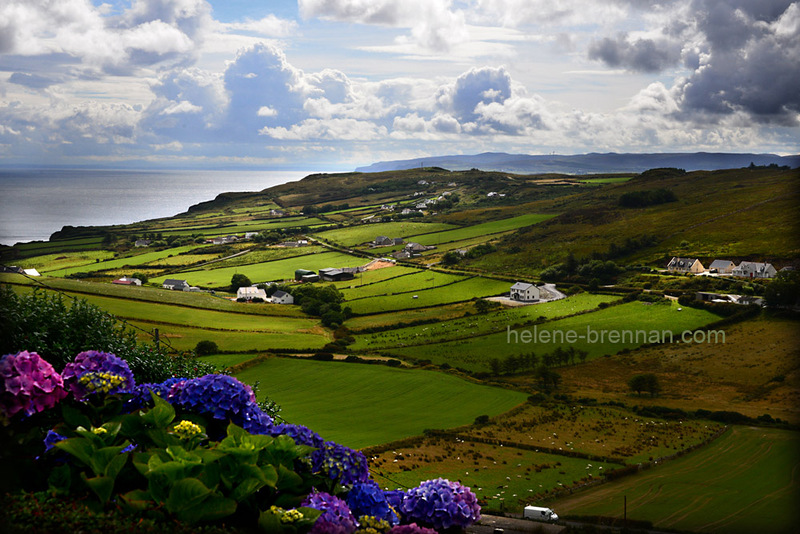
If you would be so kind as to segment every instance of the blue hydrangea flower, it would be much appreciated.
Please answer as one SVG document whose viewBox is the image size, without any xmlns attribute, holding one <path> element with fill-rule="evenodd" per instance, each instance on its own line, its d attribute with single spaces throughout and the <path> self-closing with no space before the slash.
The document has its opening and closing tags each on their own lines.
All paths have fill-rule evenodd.
<svg viewBox="0 0 800 534">
<path fill-rule="evenodd" d="M 359 451 L 354 450 L 334 442 L 329 441 L 324 443 L 323 447 L 313 453 L 311 457 L 313 472 L 323 472 L 327 477 L 344 485 L 350 485 L 360 482 L 366 482 L 369 478 L 368 464 L 365 456 Z"/>
<path fill-rule="evenodd" d="M 356 517 L 369 516 L 386 521 L 391 525 L 396 525 L 399 521 L 398 516 L 389 504 L 383 491 L 378 484 L 373 481 L 369 480 L 368 481 L 354 484 L 351 490 L 348 494 L 346 500 L 349 507 Z"/>
<path fill-rule="evenodd" d="M 113 354 L 97 351 L 86 351 L 78 354 L 73 362 L 66 365 L 62 375 L 65 386 L 69 388 L 77 400 L 81 400 L 88 395 L 94 392 L 113 393 L 132 391 L 136 384 L 132 373 L 126 361 Z M 98 381 L 102 382 L 102 387 L 97 387 Z M 111 377 L 106 381 L 102 380 L 103 377 Z"/>
<path fill-rule="evenodd" d="M 57 442 L 67 439 L 66 437 L 52 430 L 49 430 L 45 438 L 44 437 L 45 453 L 52 449 Z"/>
<path fill-rule="evenodd" d="M 405 496 L 405 491 L 401 490 L 388 490 L 384 492 L 384 496 L 388 504 L 396 511 L 400 510 L 403 499 Z"/>
<path fill-rule="evenodd" d="M 128 406 L 130 410 L 136 410 L 146 406 L 152 406 L 152 402 L 151 391 L 161 398 L 169 401 L 170 396 L 174 386 L 179 385 L 188 380 L 187 378 L 182 378 L 172 377 L 160 383 L 145 383 L 136 385 L 132 392 L 133 396 L 128 402 Z"/>
<path fill-rule="evenodd" d="M 358 523 L 344 500 L 324 492 L 316 492 L 308 495 L 301 505 L 319 510 L 323 512 L 316 521 L 309 534 L 352 534 L 358 526 Z"/>
<path fill-rule="evenodd" d="M 480 519 L 480 507 L 477 502 L 477 497 L 471 492 L 469 488 L 442 478 L 422 482 L 418 487 L 407 491 L 402 503 L 400 512 L 405 521 L 412 521 L 432 527 L 437 530 L 455 527 L 465 528 Z"/>
<path fill-rule="evenodd" d="M 175 383 L 171 388 L 167 396 L 167 400 L 174 405 L 180 407 L 186 411 L 203 415 L 222 421 L 229 421 L 242 427 L 252 433 L 266 434 L 273 424 L 272 419 L 258 407 L 256 399 L 251 388 L 235 378 L 225 375 L 211 374 L 205 376 Z"/>
</svg>

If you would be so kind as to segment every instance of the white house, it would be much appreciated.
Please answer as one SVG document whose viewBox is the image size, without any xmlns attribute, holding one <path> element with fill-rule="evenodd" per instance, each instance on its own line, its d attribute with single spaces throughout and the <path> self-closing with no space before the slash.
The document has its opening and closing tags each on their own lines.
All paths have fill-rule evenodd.
<svg viewBox="0 0 800 534">
<path fill-rule="evenodd" d="M 169 279 L 165 279 L 162 284 L 162 288 L 166 289 L 175 290 L 179 290 L 188 291 L 189 285 L 186 280 Z"/>
<path fill-rule="evenodd" d="M 510 287 L 510 298 L 514 300 L 523 301 L 532 301 L 539 300 L 540 296 L 539 288 L 533 284 L 521 282 L 518 282 Z"/>
<path fill-rule="evenodd" d="M 734 270 L 735 266 L 734 262 L 727 260 L 714 260 L 709 267 L 709 272 L 715 272 L 719 274 L 729 274 Z"/>
<path fill-rule="evenodd" d="M 237 299 L 245 299 L 249 301 L 253 300 L 255 298 L 261 299 L 261 300 L 266 302 L 268 299 L 265 290 L 259 288 L 255 286 L 251 286 L 247 287 L 242 287 L 238 288 L 237 293 Z"/>
<path fill-rule="evenodd" d="M 744 261 L 732 270 L 731 274 L 735 276 L 751 278 L 772 278 L 777 274 L 777 270 L 769 263 L 750 262 Z"/>
<path fill-rule="evenodd" d="M 272 303 L 277 304 L 294 304 L 294 299 L 292 295 L 282 290 L 278 290 L 272 295 L 271 299 Z"/>
</svg>

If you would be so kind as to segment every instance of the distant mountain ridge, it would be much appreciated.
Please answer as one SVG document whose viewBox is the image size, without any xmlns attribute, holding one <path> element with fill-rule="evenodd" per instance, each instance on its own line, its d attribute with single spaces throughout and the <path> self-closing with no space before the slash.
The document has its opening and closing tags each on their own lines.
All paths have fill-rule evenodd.
<svg viewBox="0 0 800 534">
<path fill-rule="evenodd" d="M 574 155 L 535 155 L 496 153 L 487 153 L 473 155 L 451 155 L 381 162 L 357 168 L 356 172 L 375 172 L 410 169 L 420 167 L 441 167 L 450 170 L 464 170 L 475 168 L 486 171 L 498 171 L 523 174 L 558 173 L 567 174 L 576 174 L 634 172 L 638 173 L 652 168 L 671 167 L 681 168 L 687 171 L 702 170 L 714 170 L 746 167 L 752 164 L 759 166 L 775 165 L 795 168 L 800 167 L 800 155 L 782 156 L 771 154 L 733 153 L 709 153 L 705 152 L 691 153 L 593 153 Z"/>
</svg>

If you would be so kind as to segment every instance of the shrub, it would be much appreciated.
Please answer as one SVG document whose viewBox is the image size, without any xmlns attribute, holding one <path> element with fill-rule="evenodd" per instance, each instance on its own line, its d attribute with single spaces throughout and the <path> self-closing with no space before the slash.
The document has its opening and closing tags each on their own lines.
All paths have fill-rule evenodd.
<svg viewBox="0 0 800 534">
<path fill-rule="evenodd" d="M 217 353 L 219 350 L 218 346 L 215 341 L 206 340 L 202 340 L 197 343 L 195 349 L 195 354 L 198 356 L 205 356 Z"/>
</svg>

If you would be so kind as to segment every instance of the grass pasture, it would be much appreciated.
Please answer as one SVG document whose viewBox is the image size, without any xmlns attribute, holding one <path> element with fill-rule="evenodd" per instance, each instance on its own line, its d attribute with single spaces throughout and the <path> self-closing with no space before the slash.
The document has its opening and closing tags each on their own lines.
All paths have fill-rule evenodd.
<svg viewBox="0 0 800 534">
<path fill-rule="evenodd" d="M 464 276 L 430 271 L 410 271 L 408 274 L 387 279 L 378 284 L 359 286 L 349 289 L 342 289 L 345 299 L 352 304 L 358 299 L 404 293 L 437 287 L 458 282 L 467 279 Z"/>
<path fill-rule="evenodd" d="M 726 534 L 745 534 L 760 532 L 772 534 L 794 534 L 800 521 L 800 510 L 797 506 L 800 468 L 800 433 L 782 430 L 735 426 L 721 437 L 702 449 L 653 469 L 579 493 L 558 499 L 548 504 L 563 516 L 581 516 L 598 515 L 622 518 L 623 496 L 627 496 L 627 514 L 629 518 L 652 521 L 655 528 Z"/>
<path fill-rule="evenodd" d="M 454 225 L 441 223 L 428 223 L 408 221 L 400 221 L 396 222 L 380 223 L 352 226 L 351 227 L 325 231 L 314 235 L 315 237 L 347 246 L 353 246 L 371 242 L 378 236 L 383 235 L 389 237 L 401 237 L 416 236 L 455 228 Z M 377 247 L 376 251 L 385 250 Z"/>
<path fill-rule="evenodd" d="M 645 343 L 635 341 L 636 331 L 653 332 L 672 332 L 677 340 L 683 331 L 695 329 L 720 319 L 708 311 L 685 307 L 679 312 L 677 302 L 653 304 L 638 302 L 631 302 L 585 314 L 518 329 L 455 341 L 388 350 L 389 354 L 430 360 L 435 364 L 445 363 L 472 371 L 486 371 L 492 358 L 504 359 L 510 355 L 526 354 L 532 352 L 539 354 L 552 352 L 558 345 L 564 348 L 571 346 L 588 352 L 587 361 L 625 349 L 632 349 Z M 611 331 L 619 333 L 620 338 L 614 343 L 608 336 Z M 577 337 L 573 343 L 568 342 L 568 332 L 574 332 Z M 603 340 L 598 339 L 600 330 L 607 332 Z M 622 338 L 622 331 L 633 333 L 626 338 Z M 528 343 L 523 336 L 522 331 L 529 332 Z M 589 335 L 598 335 L 597 339 L 589 339 Z M 545 336 L 549 336 L 548 342 L 544 342 Z M 589 334 L 590 330 L 596 334 Z"/>
<path fill-rule="evenodd" d="M 172 257 L 178 257 L 180 254 L 196 250 L 201 252 L 203 245 L 194 244 L 156 251 L 150 251 L 126 257 L 110 259 L 104 261 L 96 262 L 92 264 L 60 269 L 48 273 L 49 276 L 58 277 L 62 277 L 79 272 L 90 272 L 111 269 L 116 269 L 128 266 L 138 266 L 160 261 Z"/>
<path fill-rule="evenodd" d="M 449 320 L 443 320 L 437 323 L 403 328 L 366 335 L 358 336 L 355 343 L 349 347 L 353 350 L 380 350 L 393 347 L 418 345 L 471 337 L 497 332 L 505 332 L 507 326 L 530 322 L 540 317 L 551 319 L 590 310 L 596 307 L 603 302 L 613 302 L 619 298 L 614 296 L 583 293 L 565 299 L 528 306 L 512 307 L 504 307 L 500 310 L 484 314 Z"/>
<path fill-rule="evenodd" d="M 34 268 L 42 274 L 50 274 L 50 272 L 84 265 L 94 265 L 98 260 L 103 261 L 113 258 L 113 252 L 109 251 L 95 250 L 90 251 L 70 252 L 46 254 L 23 259 L 15 262 L 18 266 L 25 268 Z"/>
<path fill-rule="evenodd" d="M 450 375 L 431 371 L 401 369 L 378 365 L 311 361 L 292 359 L 274 358 L 238 373 L 237 378 L 250 384 L 260 380 L 260 391 L 283 406 L 281 414 L 290 422 L 307 426 L 315 430 L 324 438 L 357 448 L 384 443 L 420 434 L 424 428 L 447 428 L 471 423 L 477 415 L 502 413 L 525 401 L 526 394 L 471 383 Z"/>
<path fill-rule="evenodd" d="M 224 288 L 230 285 L 232 276 L 237 273 L 244 274 L 254 283 L 289 280 L 294 279 L 294 270 L 299 269 L 306 269 L 316 271 L 322 268 L 331 267 L 355 267 L 366 263 L 366 259 L 337 252 L 325 252 L 303 256 L 287 258 L 263 263 L 218 268 L 211 270 L 190 270 L 154 278 L 152 282 L 160 283 L 166 278 L 174 278 L 185 279 L 192 285 L 210 288 Z"/>
<path fill-rule="evenodd" d="M 424 245 L 436 245 L 500 233 L 540 223 L 556 216 L 553 214 L 540 214 L 532 213 L 509 218 L 487 222 L 471 226 L 443 231 L 439 231 L 434 234 L 413 236 L 413 241 L 418 242 Z"/>
<path fill-rule="evenodd" d="M 520 513 L 524 503 L 529 503 L 538 495 L 598 478 L 603 472 L 621 466 L 613 463 L 562 456 L 547 453 L 468 441 L 439 438 L 428 438 L 417 446 L 398 447 L 369 458 L 371 472 L 379 483 L 394 488 L 393 480 L 409 487 L 415 487 L 422 481 L 440 477 L 460 481 L 467 486 L 491 509 Z"/>
<path fill-rule="evenodd" d="M 472 298 L 499 295 L 508 290 L 508 282 L 482 277 L 473 277 L 447 285 L 428 289 L 421 289 L 415 292 L 365 298 L 347 303 L 355 314 L 367 314 L 432 306 L 438 306 L 458 302 L 471 300 Z M 436 278 L 444 275 L 437 273 Z"/>
</svg>

